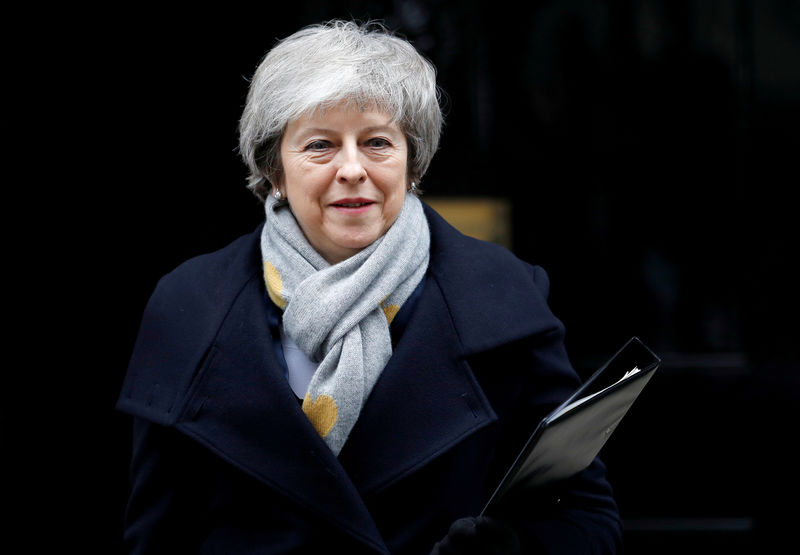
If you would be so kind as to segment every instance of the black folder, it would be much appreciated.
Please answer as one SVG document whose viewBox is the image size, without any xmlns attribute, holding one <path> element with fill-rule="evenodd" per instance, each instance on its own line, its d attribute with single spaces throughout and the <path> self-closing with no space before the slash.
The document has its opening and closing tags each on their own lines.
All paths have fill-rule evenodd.
<svg viewBox="0 0 800 555">
<path fill-rule="evenodd" d="M 637 338 L 633 337 L 564 402 L 542 419 L 488 502 L 481 514 L 490 513 L 493 505 L 509 492 L 521 488 L 535 488 L 572 476 L 589 466 L 661 363 L 660 359 Z"/>
</svg>

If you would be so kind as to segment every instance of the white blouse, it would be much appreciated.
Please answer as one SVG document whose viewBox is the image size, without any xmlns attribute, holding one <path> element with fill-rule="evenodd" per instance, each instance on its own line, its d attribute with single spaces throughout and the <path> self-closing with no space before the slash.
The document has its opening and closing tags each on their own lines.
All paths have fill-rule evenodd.
<svg viewBox="0 0 800 555">
<path fill-rule="evenodd" d="M 280 336 L 284 357 L 288 370 L 288 380 L 291 387 L 297 397 L 301 399 L 304 398 L 312 377 L 318 366 L 305 355 L 292 339 L 285 335 L 282 325 L 279 325 Z"/>
</svg>

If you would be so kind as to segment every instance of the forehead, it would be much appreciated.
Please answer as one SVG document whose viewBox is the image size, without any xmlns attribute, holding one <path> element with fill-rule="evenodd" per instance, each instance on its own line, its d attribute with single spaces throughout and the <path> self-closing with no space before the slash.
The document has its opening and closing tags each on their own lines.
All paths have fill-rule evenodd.
<svg viewBox="0 0 800 555">
<path fill-rule="evenodd" d="M 375 104 L 367 106 L 360 107 L 353 103 L 341 102 L 332 106 L 324 107 L 319 107 L 312 111 L 306 113 L 289 123 L 287 127 L 287 133 L 313 129 L 340 132 L 378 128 L 389 130 L 400 131 L 400 127 L 393 119 L 392 115 Z"/>
</svg>

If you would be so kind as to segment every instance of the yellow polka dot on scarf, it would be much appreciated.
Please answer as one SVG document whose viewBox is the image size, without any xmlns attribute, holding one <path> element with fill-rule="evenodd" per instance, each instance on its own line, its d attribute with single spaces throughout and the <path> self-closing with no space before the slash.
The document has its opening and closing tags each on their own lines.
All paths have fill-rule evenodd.
<svg viewBox="0 0 800 555">
<path fill-rule="evenodd" d="M 308 392 L 303 400 L 302 409 L 310 421 L 321 437 L 326 437 L 330 432 L 334 426 L 338 418 L 338 408 L 333 398 L 325 394 L 321 394 L 314 401 Z"/>
<path fill-rule="evenodd" d="M 282 296 L 283 285 L 281 276 L 277 269 L 268 260 L 264 264 L 264 274 L 267 290 L 270 298 L 276 306 L 278 306 L 281 310 L 285 309 L 287 302 Z"/>
<path fill-rule="evenodd" d="M 400 308 L 398 305 L 392 304 L 387 305 L 381 304 L 381 306 L 390 325 Z"/>
</svg>

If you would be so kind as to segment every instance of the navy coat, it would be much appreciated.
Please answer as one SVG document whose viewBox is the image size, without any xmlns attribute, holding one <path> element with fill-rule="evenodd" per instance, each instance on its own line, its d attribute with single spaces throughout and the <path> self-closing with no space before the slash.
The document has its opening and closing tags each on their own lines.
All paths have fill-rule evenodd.
<svg viewBox="0 0 800 555">
<path fill-rule="evenodd" d="M 134 416 L 134 445 L 131 469 L 131 492 L 126 515 L 125 542 L 130 553 L 305 553 L 318 552 L 427 554 L 458 517 L 477 515 L 539 419 L 571 393 L 579 383 L 563 347 L 563 327 L 547 307 L 548 279 L 543 269 L 526 264 L 501 247 L 463 236 L 426 206 L 431 232 L 431 258 L 425 284 L 396 348 L 337 459 L 310 425 L 289 385 L 271 340 L 258 230 L 216 252 L 187 261 L 160 281 L 148 304 L 117 407 Z M 524 542 L 545 547 L 548 553 L 614 553 L 620 541 L 620 522 L 602 464 L 598 461 L 576 477 L 509 502 L 504 517 L 514 525 Z"/>
</svg>

